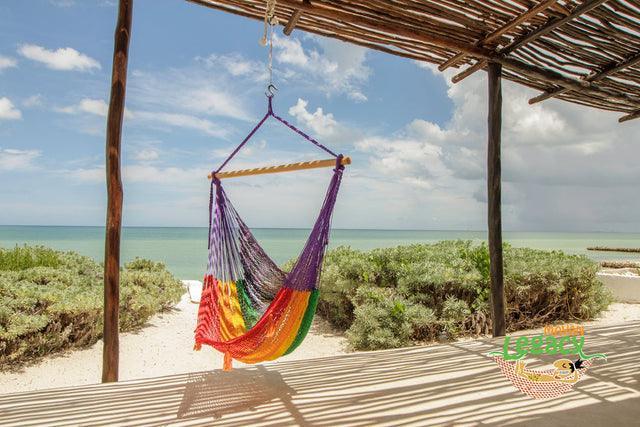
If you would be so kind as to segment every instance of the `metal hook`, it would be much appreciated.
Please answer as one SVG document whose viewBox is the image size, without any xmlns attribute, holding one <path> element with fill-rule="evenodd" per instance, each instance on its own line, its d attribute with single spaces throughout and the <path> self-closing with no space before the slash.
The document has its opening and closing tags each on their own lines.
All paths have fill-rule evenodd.
<svg viewBox="0 0 640 427">
<path fill-rule="evenodd" d="M 275 91 L 279 90 L 278 89 L 274 84 L 270 83 L 267 87 L 265 93 L 267 97 L 271 98 L 275 95 Z"/>
</svg>

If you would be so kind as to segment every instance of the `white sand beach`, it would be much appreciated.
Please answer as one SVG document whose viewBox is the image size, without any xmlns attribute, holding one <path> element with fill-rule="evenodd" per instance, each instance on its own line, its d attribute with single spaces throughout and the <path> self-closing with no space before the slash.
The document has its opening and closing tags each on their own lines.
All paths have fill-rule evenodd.
<svg viewBox="0 0 640 427">
<path fill-rule="evenodd" d="M 192 350 L 193 342 L 193 330 L 195 326 L 198 305 L 191 302 L 188 292 L 173 310 L 154 316 L 146 327 L 136 332 L 120 334 L 120 380 L 122 381 L 221 369 L 222 365 L 222 354 L 206 346 L 199 352 Z M 0 394 L 20 392 L 51 388 L 85 385 L 99 383 L 101 379 L 102 351 L 102 340 L 90 348 L 71 351 L 47 357 L 36 364 L 15 372 L 0 373 Z M 345 338 L 332 332 L 330 327 L 317 316 L 313 327 L 303 344 L 293 353 L 278 360 L 289 361 L 341 355 L 347 353 L 347 343 Z M 592 327 L 596 327 L 629 322 L 640 320 L 640 304 L 614 303 L 598 320 L 584 323 Z M 242 367 L 241 363 L 234 361 L 234 367 Z M 474 338 L 468 338 L 463 340 L 467 342 Z"/>
<path fill-rule="evenodd" d="M 193 351 L 193 332 L 196 322 L 198 305 L 189 301 L 189 295 L 185 294 L 179 304 L 171 311 L 155 315 L 146 327 L 136 332 L 120 334 L 120 380 L 129 380 L 200 371 L 205 371 L 222 368 L 223 360 L 222 354 L 204 345 L 201 351 Z M 20 371 L 0 373 L 0 394 L 59 387 L 93 384 L 101 382 L 102 350 L 102 340 L 88 349 L 76 350 L 47 357 L 35 365 L 27 367 Z M 303 343 L 295 352 L 278 360 L 296 360 L 345 354 L 346 339 L 331 333 L 329 328 L 321 319 L 317 319 L 312 329 Z M 234 361 L 234 367 L 241 367 L 241 363 Z"/>
</svg>

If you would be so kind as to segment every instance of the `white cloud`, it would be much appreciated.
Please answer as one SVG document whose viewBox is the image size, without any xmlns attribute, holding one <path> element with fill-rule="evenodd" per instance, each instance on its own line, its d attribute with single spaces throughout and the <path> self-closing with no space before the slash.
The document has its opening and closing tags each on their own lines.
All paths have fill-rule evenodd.
<svg viewBox="0 0 640 427">
<path fill-rule="evenodd" d="M 142 162 L 146 162 L 153 161 L 159 159 L 160 155 L 159 151 L 155 149 L 151 148 L 143 148 L 135 153 L 134 156 L 135 159 Z"/>
<path fill-rule="evenodd" d="M 105 181 L 105 170 L 104 166 L 95 166 L 97 167 L 85 168 L 81 168 L 73 170 L 63 171 L 64 174 L 79 182 L 101 182 Z"/>
<path fill-rule="evenodd" d="M 333 114 L 324 111 L 322 107 L 318 107 L 313 112 L 308 109 L 308 101 L 298 98 L 296 104 L 290 107 L 288 111 L 289 115 L 295 118 L 298 125 L 304 131 L 321 140 L 321 142 L 335 149 L 346 146 L 351 143 L 363 137 L 364 131 L 336 120 Z"/>
<path fill-rule="evenodd" d="M 247 59 L 238 53 L 232 53 L 230 54 L 222 55 L 212 54 L 207 57 L 197 57 L 196 60 L 202 63 L 208 68 L 222 67 L 226 72 L 235 77 L 249 77 L 257 81 L 266 81 L 267 77 L 267 71 L 264 63 Z"/>
<path fill-rule="evenodd" d="M 351 90 L 347 95 L 350 99 L 356 102 L 364 102 L 368 100 L 367 96 L 365 95 L 361 92 L 356 90 Z"/>
<path fill-rule="evenodd" d="M 335 93 L 344 94 L 350 99 L 357 102 L 363 102 L 368 99 L 362 91 L 362 86 L 368 81 L 371 71 L 365 64 L 367 49 L 335 40 L 312 36 L 308 36 L 306 40 L 316 45 L 319 49 L 305 49 L 300 39 L 293 37 L 278 37 L 274 38 L 275 58 L 281 64 L 292 66 L 290 70 L 285 70 L 282 76 L 286 79 L 295 79 L 301 83 L 311 85 L 316 89 L 330 95 Z"/>
<path fill-rule="evenodd" d="M 220 75 L 217 71 L 186 68 L 167 72 L 155 73 L 136 71 L 132 73 L 131 83 L 129 92 L 132 100 L 138 108 L 150 111 L 161 110 L 173 110 L 173 112 L 182 114 L 186 112 L 248 121 L 252 120 L 242 100 L 242 92 L 236 89 L 237 83 L 235 78 L 229 79 L 229 75 Z M 221 64 L 214 61 L 215 67 Z"/>
<path fill-rule="evenodd" d="M 356 143 L 356 149 L 361 152 L 371 154 L 370 161 L 370 168 L 378 174 L 408 185 L 423 188 L 432 188 L 442 185 L 451 181 L 452 171 L 445 165 L 443 148 L 433 143 L 433 139 L 429 138 L 428 134 L 421 134 L 412 130 L 412 124 L 404 132 L 395 138 L 373 137 L 364 138 Z"/>
<path fill-rule="evenodd" d="M 144 183 L 163 184 L 175 186 L 191 186 L 196 185 L 206 179 L 209 170 L 197 168 L 163 167 L 159 167 L 146 164 L 137 164 L 131 165 L 125 167 L 123 173 L 123 180 L 132 183 Z"/>
<path fill-rule="evenodd" d="M 25 107 L 29 108 L 38 107 L 43 105 L 43 96 L 40 94 L 36 94 L 26 98 L 22 101 L 22 105 Z"/>
<path fill-rule="evenodd" d="M 223 138 L 228 137 L 228 131 L 224 128 L 209 120 L 200 118 L 190 115 L 175 113 L 140 111 L 131 112 L 131 119 L 144 121 L 152 123 L 168 125 L 169 126 L 196 130 L 208 135 Z"/>
<path fill-rule="evenodd" d="M 264 161 L 264 155 L 263 151 L 267 148 L 267 142 L 263 139 L 256 141 L 250 141 L 247 145 L 243 146 L 241 150 L 236 153 L 233 159 L 244 159 L 242 160 L 250 159 L 257 162 Z M 211 154 L 214 159 L 219 159 L 228 157 L 238 145 L 232 145 L 218 148 L 211 151 Z M 248 167 L 256 167 L 256 165 L 251 165 L 250 163 L 245 165 Z M 269 154 L 273 154 L 271 151 Z"/>
<path fill-rule="evenodd" d="M 307 67 L 312 60 L 305 52 L 299 39 L 286 37 L 276 37 L 274 43 L 276 47 L 277 53 L 276 57 L 278 61 L 284 64 L 290 64 L 302 67 Z M 321 59 L 317 51 L 314 55 L 316 60 Z"/>
<path fill-rule="evenodd" d="M 27 170 L 35 168 L 33 161 L 40 156 L 41 152 L 37 150 L 4 149 L 0 148 L 0 171 L 8 171 Z"/>
<path fill-rule="evenodd" d="M 200 184 L 206 177 L 209 171 L 202 168 L 184 168 L 172 166 L 163 167 L 142 163 L 137 164 L 125 165 L 122 172 L 123 181 L 127 184 L 141 183 L 148 184 L 164 184 L 183 188 Z M 93 166 L 93 167 L 62 171 L 67 176 L 80 183 L 96 183 L 105 181 L 105 170 L 104 166 Z"/>
<path fill-rule="evenodd" d="M 13 58 L 2 55 L 0 55 L 0 72 L 5 69 L 16 67 L 17 67 L 17 61 Z"/>
<path fill-rule="evenodd" d="M 108 104 L 104 100 L 98 99 L 82 98 L 78 104 L 76 104 L 64 107 L 57 108 L 54 110 L 61 113 L 70 114 L 74 114 L 85 113 L 95 115 L 102 117 L 106 117 L 108 112 Z"/>
<path fill-rule="evenodd" d="M 22 114 L 20 110 L 16 108 L 10 99 L 6 97 L 0 97 L 0 120 L 18 120 L 22 118 Z"/>
<path fill-rule="evenodd" d="M 248 120 L 249 118 L 247 114 L 232 94 L 209 88 L 208 90 L 204 88 L 200 90 L 196 89 L 190 90 L 178 97 L 178 102 L 181 107 L 194 112 L 215 116 L 220 116 L 233 118 L 243 120 Z"/>
<path fill-rule="evenodd" d="M 132 121 L 133 123 L 142 122 L 152 126 L 165 125 L 171 127 L 185 128 L 199 131 L 209 135 L 224 138 L 228 136 L 228 130 L 209 120 L 185 114 L 151 111 L 133 110 L 125 109 L 125 118 Z M 108 105 L 104 100 L 98 99 L 84 98 L 77 104 L 64 107 L 55 108 L 54 111 L 67 114 L 86 114 L 95 115 L 101 117 L 106 117 L 108 112 Z"/>
<path fill-rule="evenodd" d="M 303 124 L 307 128 L 312 129 L 315 134 L 322 136 L 330 135 L 334 132 L 337 125 L 337 123 L 332 113 L 325 114 L 322 108 L 318 107 L 315 112 L 312 113 L 307 110 L 308 101 L 298 98 L 296 105 L 290 107 L 288 111 L 290 115 L 296 118 L 298 122 Z"/>
<path fill-rule="evenodd" d="M 505 80 L 503 86 L 503 199 L 506 228 L 530 229 L 595 230 L 619 229 L 628 231 L 631 226 L 640 229 L 640 223 L 629 214 L 637 209 L 637 183 L 640 179 L 640 171 L 634 163 L 640 155 L 640 149 L 634 142 L 640 130 L 640 123 L 617 124 L 617 115 L 556 100 L 529 106 L 528 101 L 537 92 Z M 450 83 L 451 71 L 443 74 L 449 86 L 448 94 L 454 105 L 452 119 L 443 126 L 423 120 L 416 120 L 400 135 L 402 140 L 395 150 L 376 149 L 374 158 L 399 157 L 395 170 L 401 176 L 415 176 L 420 168 L 432 170 L 434 164 L 447 169 L 447 173 L 432 180 L 434 187 L 444 189 L 450 186 L 450 197 L 443 202 L 448 206 L 460 197 L 474 200 L 484 206 L 486 202 L 486 74 L 477 73 L 456 85 Z M 416 161 L 406 154 L 415 149 L 406 142 L 418 137 L 418 141 L 435 145 L 441 149 L 440 164 L 432 159 L 422 158 L 414 151 Z M 620 217 L 620 212 L 627 212 L 625 224 Z M 432 67 L 418 65 L 432 72 Z M 395 163 L 385 165 L 393 170 Z"/>
<path fill-rule="evenodd" d="M 436 76 L 440 76 L 442 74 L 441 73 L 438 69 L 438 65 L 429 62 L 421 61 L 417 61 L 417 60 L 413 62 L 419 67 L 429 71 Z"/>
<path fill-rule="evenodd" d="M 30 44 L 24 44 L 18 47 L 18 53 L 26 58 L 45 64 L 48 68 L 56 70 L 63 70 L 88 71 L 94 69 L 100 69 L 101 65 L 98 61 L 69 47 L 64 48 L 60 48 L 56 50 L 49 50 L 41 46 Z"/>
<path fill-rule="evenodd" d="M 49 0 L 52 5 L 59 7 L 64 7 L 64 8 L 73 6 L 76 4 L 75 0 Z"/>
</svg>

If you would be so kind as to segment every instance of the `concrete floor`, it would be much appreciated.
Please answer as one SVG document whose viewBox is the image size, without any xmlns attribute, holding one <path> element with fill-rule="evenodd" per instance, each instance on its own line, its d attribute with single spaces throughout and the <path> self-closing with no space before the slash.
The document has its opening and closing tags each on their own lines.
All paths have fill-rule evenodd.
<svg viewBox="0 0 640 427">
<path fill-rule="evenodd" d="M 475 425 L 614 426 L 637 425 L 640 418 L 640 321 L 621 324 L 586 328 L 586 353 L 605 352 L 608 356 L 608 361 L 597 361 L 573 391 L 556 400 L 533 400 L 515 389 L 485 353 L 501 348 L 502 339 L 472 341 L 378 352 L 369 352 L 314 359 L 280 362 L 226 372 L 214 370 L 117 383 L 0 395 L 0 425 L 33 426 L 117 425 L 136 426 L 167 425 L 273 426 L 280 425 L 335 426 Z"/>
</svg>

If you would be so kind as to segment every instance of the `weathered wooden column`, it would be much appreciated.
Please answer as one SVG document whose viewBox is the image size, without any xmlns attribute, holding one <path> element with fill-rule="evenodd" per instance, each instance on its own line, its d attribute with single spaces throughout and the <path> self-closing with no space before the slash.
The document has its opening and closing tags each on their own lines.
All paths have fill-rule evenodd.
<svg viewBox="0 0 640 427">
<path fill-rule="evenodd" d="M 120 244 L 123 192 L 121 178 L 121 168 L 120 161 L 122 125 L 124 113 L 129 42 L 132 18 L 132 8 L 133 0 L 120 0 L 115 33 L 111 91 L 107 121 L 106 138 L 106 161 L 107 203 L 104 268 L 104 294 L 103 359 L 102 382 L 113 382 L 118 380 L 119 350 L 119 288 Z"/>
<path fill-rule="evenodd" d="M 488 155 L 487 159 L 488 173 L 488 233 L 490 264 L 491 288 L 492 330 L 494 337 L 505 335 L 506 326 L 503 269 L 502 233 L 501 212 L 501 126 L 502 104 L 501 81 L 501 64 L 490 62 L 488 66 Z"/>
</svg>

